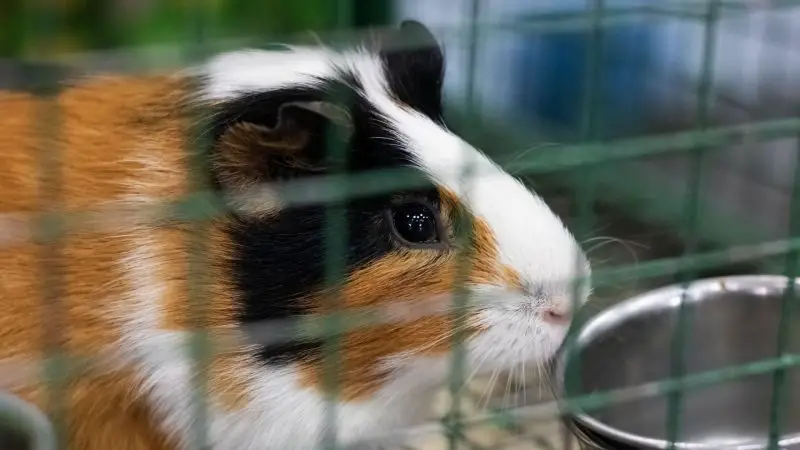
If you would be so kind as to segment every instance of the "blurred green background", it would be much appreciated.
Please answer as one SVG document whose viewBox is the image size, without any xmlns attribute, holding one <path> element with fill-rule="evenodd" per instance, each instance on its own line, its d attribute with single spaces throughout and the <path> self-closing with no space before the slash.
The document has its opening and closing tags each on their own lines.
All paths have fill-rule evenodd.
<svg viewBox="0 0 800 450">
<path fill-rule="evenodd" d="M 213 39 L 243 37 L 254 38 L 277 36 L 309 30 L 323 31 L 339 27 L 355 27 L 385 23 L 389 17 L 390 1 L 384 0 L 38 0 L 0 0 L 0 57 L 36 55 L 47 56 L 68 52 L 109 49 L 118 47 L 179 42 L 191 35 L 198 13 L 203 17 L 205 38 Z"/>
</svg>

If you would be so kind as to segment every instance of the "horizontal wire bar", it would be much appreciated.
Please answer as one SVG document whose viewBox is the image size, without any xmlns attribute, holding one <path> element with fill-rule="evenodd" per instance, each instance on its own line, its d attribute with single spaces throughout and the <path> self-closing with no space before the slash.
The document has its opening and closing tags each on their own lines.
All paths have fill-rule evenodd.
<svg viewBox="0 0 800 450">
<path fill-rule="evenodd" d="M 676 274 L 680 271 L 710 269 L 724 264 L 739 263 L 770 256 L 778 256 L 800 250 L 800 237 L 751 245 L 738 246 L 716 251 L 696 254 L 691 260 L 684 261 L 681 257 L 660 259 L 640 263 L 634 266 L 626 265 L 596 270 L 592 276 L 592 283 L 594 287 L 612 286 L 625 281 L 638 280 Z M 287 342 L 299 337 L 305 339 L 327 338 L 325 323 L 327 315 L 301 316 L 297 318 L 258 322 L 236 330 L 215 328 L 209 332 L 217 333 L 218 352 L 242 352 L 242 343 L 239 336 L 241 330 L 247 337 L 246 345 L 267 345 Z M 332 314 L 339 315 L 346 324 L 340 331 L 345 332 L 368 326 L 416 320 L 432 315 L 447 313 L 450 302 L 440 296 L 413 301 L 414 308 L 408 308 L 410 302 L 398 302 L 384 307 L 351 309 Z M 6 385 L 11 382 L 0 377 L 0 385 Z M 467 306 L 477 307 L 478 303 L 471 303 Z M 21 379 L 25 379 L 25 375 L 20 375 Z M 107 355 L 106 358 L 116 359 Z"/>
<path fill-rule="evenodd" d="M 704 132 L 680 132 L 656 137 L 627 139 L 604 143 L 567 145 L 543 144 L 541 153 L 528 157 L 526 161 L 498 162 L 510 173 L 517 176 L 535 173 L 539 174 L 606 162 L 685 151 L 702 146 L 710 147 L 705 151 L 718 151 L 727 146 L 742 142 L 763 142 L 800 132 L 800 117 L 765 121 L 760 123 L 720 127 Z M 32 215 L 8 213 L 0 215 L 0 248 L 16 245 L 35 239 L 47 242 L 59 239 L 68 233 L 81 231 L 104 232 L 122 231 L 141 226 L 158 226 L 177 221 L 210 220 L 226 211 L 225 201 L 213 191 L 197 191 L 177 201 L 132 202 L 126 201 L 112 202 L 97 208 L 60 212 L 47 220 L 60 220 L 63 226 L 55 227 L 50 235 L 37 236 L 33 227 L 36 219 Z M 305 206 L 359 198 L 426 186 L 430 182 L 422 178 L 411 168 L 372 171 L 347 175 L 328 175 L 276 183 L 266 183 L 236 196 L 238 202 L 257 200 L 264 210 L 278 210 L 292 206 Z M 475 176 L 486 180 L 498 175 L 475 169 Z M 452 167 L 454 172 L 460 168 Z"/>
<path fill-rule="evenodd" d="M 559 416 L 565 414 L 588 413 L 606 406 L 615 405 L 674 392 L 692 390 L 718 383 L 738 380 L 750 376 L 765 374 L 784 369 L 789 369 L 800 365 L 800 355 L 785 355 L 780 358 L 774 358 L 737 365 L 715 370 L 696 373 L 675 378 L 639 384 L 635 386 L 614 389 L 602 392 L 563 398 L 534 405 L 493 411 L 463 419 L 461 423 L 465 426 L 473 426 L 490 421 L 499 414 L 512 416 L 517 419 L 539 419 Z M 390 437 L 412 436 L 444 431 L 439 424 L 430 424 L 387 434 L 381 434 L 368 437 L 364 441 L 372 442 Z M 46 364 L 46 360 L 35 364 L 19 360 L 0 362 L 0 368 L 7 365 L 9 369 L 13 367 L 19 379 L 30 383 L 31 378 L 25 378 L 25 371 L 28 375 L 35 374 L 39 364 Z M 102 358 L 95 357 L 74 358 L 72 368 L 89 368 Z M 118 365 L 121 361 L 118 353 L 115 359 Z M 105 365 L 106 369 L 112 369 L 114 365 Z M 0 373 L 9 373 L 1 369 Z M 0 386 L 9 386 L 3 382 Z"/>
<path fill-rule="evenodd" d="M 259 322 L 236 328 L 209 328 L 198 331 L 187 329 L 183 331 L 188 336 L 194 333 L 209 333 L 216 354 L 247 352 L 252 345 L 266 345 L 283 343 L 298 339 L 317 339 L 329 337 L 329 330 L 324 323 L 331 316 L 338 316 L 343 325 L 338 331 L 342 333 L 369 326 L 417 320 L 433 315 L 451 313 L 452 302 L 445 296 L 416 300 L 412 303 L 399 301 L 382 307 L 350 309 L 335 313 Z M 611 286 L 630 279 L 641 279 L 677 273 L 680 270 L 698 270 L 716 267 L 724 263 L 740 262 L 767 256 L 774 256 L 800 250 L 800 237 L 789 240 L 781 240 L 757 245 L 739 246 L 724 250 L 699 254 L 693 260 L 685 261 L 678 257 L 640 263 L 637 268 L 626 266 L 598 270 L 591 278 L 595 287 Z M 0 360 L 0 368 L 7 367 L 15 374 L 10 379 L 8 373 L 0 369 L 0 387 L 14 386 L 15 380 L 30 381 L 29 374 L 26 370 L 24 360 Z M 116 349 L 99 353 L 101 362 L 110 369 L 118 368 L 122 360 Z M 478 303 L 468 297 L 466 307 L 479 307 L 487 303 Z M 38 364 L 33 364 L 29 370 L 38 370 Z"/>
<path fill-rule="evenodd" d="M 147 70 L 164 69 L 176 69 L 188 62 L 180 44 L 126 46 L 109 50 L 68 53 L 46 60 L 50 62 L 55 61 L 89 71 L 138 71 L 143 65 L 143 61 L 148 61 Z M 522 19 L 504 20 L 478 20 L 477 27 L 492 32 L 511 32 L 530 31 L 543 32 L 587 29 L 593 22 L 591 11 L 571 11 L 573 12 L 533 14 Z M 366 35 L 366 29 L 331 30 L 315 33 L 306 32 L 300 33 L 277 34 L 269 37 L 270 41 L 260 38 L 231 38 L 219 39 L 208 43 L 207 48 L 212 52 L 228 51 L 244 47 L 260 47 L 277 42 L 299 45 L 317 45 L 321 42 L 333 42 L 346 46 L 360 41 Z M 668 7 L 644 3 L 640 5 L 612 8 L 598 20 L 603 27 L 637 19 L 658 19 L 667 16 L 679 18 L 703 18 L 694 1 L 670 2 Z M 729 0 L 722 3 L 726 18 L 755 10 L 768 10 L 773 11 L 799 5 L 799 0 L 770 0 L 765 7 L 759 2 L 744 0 Z M 445 26 L 431 26 L 440 37 L 455 37 L 468 34 L 468 27 L 461 25 Z M 412 38 L 387 44 L 389 49 L 398 50 L 414 48 L 425 43 Z M 370 32 L 392 29 L 394 27 L 369 27 Z M 35 62 L 33 58 L 19 58 L 24 61 Z M 0 65 L 11 60 L 0 58 Z"/>
<path fill-rule="evenodd" d="M 509 416 L 515 419 L 536 420 L 561 416 L 565 414 L 588 413 L 610 405 L 617 405 L 679 391 L 688 391 L 723 382 L 735 381 L 746 377 L 771 373 L 777 370 L 785 370 L 800 366 L 800 355 L 784 355 L 783 357 L 761 360 L 714 370 L 695 373 L 671 379 L 665 379 L 607 391 L 557 399 L 527 406 L 491 411 L 461 419 L 461 423 L 464 427 L 481 425 L 491 421 L 498 416 Z M 417 436 L 443 432 L 444 428 L 436 422 L 408 429 L 370 436 L 362 442 L 374 442 L 389 438 Z M 46 361 L 35 364 L 17 360 L 10 362 L 0 362 L 0 367 L 7 366 L 34 374 L 36 369 L 27 367 L 46 363 Z M 72 367 L 85 369 L 97 364 L 101 357 L 74 358 Z M 113 367 L 106 364 L 106 370 Z M 17 376 L 23 380 L 24 374 Z M 27 378 L 25 382 L 30 382 L 32 378 Z"/>
</svg>

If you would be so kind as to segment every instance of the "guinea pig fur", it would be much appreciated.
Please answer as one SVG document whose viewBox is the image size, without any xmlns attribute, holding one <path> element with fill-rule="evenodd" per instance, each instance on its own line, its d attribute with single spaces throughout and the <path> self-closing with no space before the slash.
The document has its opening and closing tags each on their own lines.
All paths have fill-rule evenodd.
<svg viewBox="0 0 800 450">
<path fill-rule="evenodd" d="M 195 326 L 210 327 L 212 337 L 240 338 L 238 331 L 259 322 L 324 313 L 332 291 L 326 287 L 326 204 L 285 205 L 277 193 L 271 201 L 235 200 L 251 186 L 324 176 L 341 169 L 351 175 L 377 169 L 407 169 L 427 181 L 420 188 L 363 196 L 346 201 L 344 280 L 338 296 L 342 308 L 400 305 L 398 311 L 412 311 L 429 298 L 448 305 L 459 266 L 456 219 L 463 213 L 473 217 L 466 284 L 474 299 L 465 322 L 467 364 L 481 372 L 540 364 L 552 356 L 564 338 L 571 317 L 572 279 L 589 277 L 589 263 L 573 236 L 539 197 L 481 153 L 447 129 L 442 117 L 443 53 L 423 25 L 409 22 L 346 51 L 321 47 L 289 47 L 276 51 L 250 49 L 219 54 L 185 72 L 147 75 L 88 75 L 67 80 L 50 102 L 25 92 L 0 91 L 2 173 L 0 177 L 0 242 L 0 361 L 18 369 L 35 367 L 30 376 L 6 377 L 2 386 L 51 414 L 56 401 L 39 375 L 48 342 L 57 339 L 72 358 L 110 355 L 103 369 L 74 365 L 62 392 L 66 439 L 73 450 L 179 450 L 192 448 L 196 373 L 206 376 L 206 434 L 214 450 L 308 449 L 318 445 L 328 426 L 321 340 L 242 346 L 239 351 L 215 353 L 204 366 L 195 366 L 188 349 L 188 331 Z M 448 378 L 453 317 L 443 307 L 440 313 L 348 331 L 340 339 L 336 436 L 343 445 L 416 423 L 425 417 L 431 393 Z M 211 154 L 202 174 L 208 189 L 229 200 L 230 209 L 198 226 L 186 220 L 140 220 L 145 214 L 118 217 L 119 226 L 71 228 L 54 248 L 36 238 L 30 221 L 56 204 L 66 212 L 79 213 L 110 206 L 135 208 L 181 201 L 194 192 L 191 130 L 202 121 Z M 199 279 L 207 313 L 193 324 L 191 260 L 199 254 L 210 263 Z M 348 160 L 342 164 L 326 156 L 327 129 L 340 129 Z M 50 186 L 39 158 L 52 148 L 60 160 L 57 191 Z M 408 34 L 427 43 L 423 47 L 392 49 L 388 44 Z M 55 134 L 47 137 L 42 114 L 54 109 L 59 112 Z M 50 309 L 42 299 L 46 289 L 54 289 L 60 306 Z M 460 173 L 465 163 L 473 164 L 475 179 L 463 184 Z M 330 98 L 330 92 L 344 92 L 347 102 Z M 203 232 L 199 252 L 191 238 Z M 583 284 L 579 302 L 589 294 L 588 282 Z M 46 278 L 46 267 L 55 268 L 56 278 Z"/>
</svg>

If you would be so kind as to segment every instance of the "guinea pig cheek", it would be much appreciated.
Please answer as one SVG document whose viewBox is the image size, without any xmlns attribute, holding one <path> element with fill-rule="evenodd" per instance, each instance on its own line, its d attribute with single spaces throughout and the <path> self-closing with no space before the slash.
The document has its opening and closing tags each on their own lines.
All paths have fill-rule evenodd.
<svg viewBox="0 0 800 450">
<path fill-rule="evenodd" d="M 388 323 L 349 330 L 340 336 L 337 359 L 339 394 L 343 400 L 356 400 L 369 397 L 388 383 L 403 369 L 404 361 L 411 363 L 421 358 L 444 355 L 451 350 L 454 330 L 457 324 L 452 313 L 453 289 L 459 269 L 457 252 L 453 251 L 418 249 L 399 249 L 351 273 L 338 295 L 339 309 L 375 308 L 392 320 Z M 481 238 L 489 228 L 482 224 L 475 224 L 486 229 L 481 233 L 476 233 L 477 239 L 468 264 L 469 270 L 466 282 L 470 285 L 505 282 L 514 277 L 509 271 L 497 270 L 495 245 Z M 324 363 L 319 357 L 301 363 L 303 383 L 319 389 L 323 386 Z M 470 339 L 488 330 L 482 325 L 477 311 L 470 311 L 463 320 L 465 336 Z M 312 300 L 316 313 L 326 312 L 324 294 Z"/>
</svg>

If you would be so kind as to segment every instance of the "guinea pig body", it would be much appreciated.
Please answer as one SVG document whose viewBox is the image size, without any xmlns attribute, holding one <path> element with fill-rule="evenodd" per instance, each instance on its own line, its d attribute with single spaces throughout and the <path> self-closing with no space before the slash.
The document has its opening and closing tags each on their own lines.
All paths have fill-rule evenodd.
<svg viewBox="0 0 800 450">
<path fill-rule="evenodd" d="M 415 423 L 425 415 L 431 393 L 447 378 L 454 321 L 446 310 L 459 271 L 458 255 L 469 244 L 465 284 L 477 304 L 469 309 L 465 323 L 467 366 L 487 371 L 540 363 L 553 355 L 569 325 L 573 278 L 589 275 L 589 265 L 575 240 L 540 198 L 444 126 L 441 110 L 442 55 L 434 43 L 422 49 L 390 51 L 373 44 L 347 51 L 318 48 L 292 48 L 277 52 L 246 50 L 219 55 L 186 74 L 92 77 L 71 81 L 50 103 L 23 93 L 0 92 L 3 168 L 0 203 L 4 233 L 0 282 L 0 360 L 36 371 L 7 379 L 4 387 L 52 413 L 53 395 L 36 376 L 48 342 L 57 338 L 71 357 L 109 355 L 103 369 L 76 367 L 61 394 L 70 449 L 190 449 L 194 438 L 197 371 L 205 374 L 206 437 L 214 450 L 307 449 L 318 445 L 328 425 L 323 343 L 317 339 L 269 344 L 242 344 L 240 351 L 215 354 L 204 367 L 195 366 L 187 349 L 194 320 L 211 329 L 211 337 L 239 338 L 238 329 L 263 322 L 325 313 L 334 297 L 339 308 L 392 307 L 401 314 L 439 305 L 441 312 L 344 332 L 336 361 L 338 396 L 335 412 L 337 438 L 345 444 Z M 323 204 L 282 205 L 281 198 L 241 200 L 241 194 L 261 185 L 330 175 L 338 169 L 350 174 L 404 167 L 427 181 L 421 188 L 358 196 L 344 203 L 343 282 L 335 295 L 325 282 L 327 211 Z M 211 157 L 203 175 L 208 187 L 230 201 L 230 211 L 202 224 L 148 220 L 165 211 L 163 204 L 193 198 L 190 130 L 203 110 Z M 121 207 L 112 227 L 95 215 L 91 227 L 69 231 L 55 248 L 36 240 L 28 220 L 55 207 L 70 213 Z M 339 163 L 326 155 L 329 128 L 340 128 L 347 158 Z M 59 177 L 50 181 L 39 158 L 52 149 L 58 157 Z M 463 245 L 456 237 L 462 213 L 470 214 L 473 240 Z M 54 136 L 47 137 L 43 115 L 55 107 L 59 114 Z M 208 268 L 196 276 L 190 271 L 198 254 L 208 261 Z M 465 163 L 474 166 L 475 179 L 464 184 L 460 176 Z M 206 305 L 206 315 L 192 320 L 195 296 Z M 346 93 L 350 101 L 337 103 L 328 96 L 333 91 Z M 411 23 L 400 30 L 427 33 Z M 47 295 L 60 300 L 55 308 L 46 305 Z"/>
</svg>

